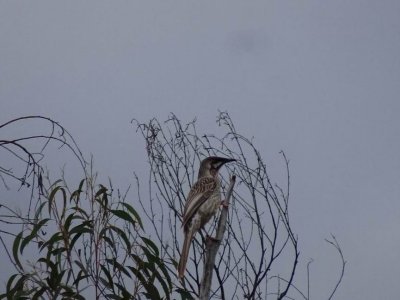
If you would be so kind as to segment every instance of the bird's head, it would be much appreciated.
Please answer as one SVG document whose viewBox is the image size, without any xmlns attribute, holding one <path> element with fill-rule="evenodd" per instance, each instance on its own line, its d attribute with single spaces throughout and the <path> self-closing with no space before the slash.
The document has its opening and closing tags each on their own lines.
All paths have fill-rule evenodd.
<svg viewBox="0 0 400 300">
<path fill-rule="evenodd" d="M 224 164 L 229 162 L 236 161 L 235 159 L 220 157 L 214 156 L 210 156 L 212 157 L 208 157 L 203 160 L 202 161 L 200 165 L 198 177 L 199 178 L 206 176 L 216 176 L 219 170 Z"/>
</svg>

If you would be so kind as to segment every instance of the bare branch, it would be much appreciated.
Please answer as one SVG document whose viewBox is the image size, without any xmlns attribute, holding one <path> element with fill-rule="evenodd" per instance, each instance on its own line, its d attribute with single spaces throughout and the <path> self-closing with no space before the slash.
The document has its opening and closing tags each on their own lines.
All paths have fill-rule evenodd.
<svg viewBox="0 0 400 300">
<path fill-rule="evenodd" d="M 219 248 L 221 244 L 226 228 L 227 219 L 228 215 L 228 207 L 224 207 L 221 212 L 219 220 L 215 238 L 210 238 L 207 240 L 205 254 L 203 273 L 200 290 L 200 300 L 208 300 L 210 295 L 212 278 L 213 271 L 215 263 L 216 256 Z M 226 199 L 226 205 L 229 204 L 236 178 L 235 176 L 231 176 L 230 184 L 227 190 Z"/>
<path fill-rule="evenodd" d="M 341 262 L 341 269 L 340 274 L 335 286 L 328 299 L 332 299 L 338 288 L 342 280 L 344 275 L 346 262 L 343 255 L 342 250 L 336 238 L 333 234 L 331 234 L 332 240 L 325 239 L 325 241 L 329 243 L 331 245 L 336 249 L 340 256 Z"/>
</svg>

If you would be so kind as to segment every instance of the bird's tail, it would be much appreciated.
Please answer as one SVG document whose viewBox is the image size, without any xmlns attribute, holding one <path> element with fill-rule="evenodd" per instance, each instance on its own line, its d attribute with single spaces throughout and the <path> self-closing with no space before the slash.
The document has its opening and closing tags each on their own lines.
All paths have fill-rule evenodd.
<svg viewBox="0 0 400 300">
<path fill-rule="evenodd" d="M 179 262 L 178 267 L 178 275 L 179 279 L 183 279 L 185 271 L 189 253 L 191 243 L 193 234 L 192 235 L 190 231 L 187 231 L 185 235 L 183 246 Z"/>
</svg>

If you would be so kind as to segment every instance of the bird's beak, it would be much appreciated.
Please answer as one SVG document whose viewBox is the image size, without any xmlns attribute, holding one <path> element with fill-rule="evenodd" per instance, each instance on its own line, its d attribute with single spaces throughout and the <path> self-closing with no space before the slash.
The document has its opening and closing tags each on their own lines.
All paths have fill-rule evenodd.
<svg viewBox="0 0 400 300">
<path fill-rule="evenodd" d="M 236 161 L 236 159 L 228 158 L 223 158 L 222 161 L 223 164 L 231 162 Z"/>
</svg>

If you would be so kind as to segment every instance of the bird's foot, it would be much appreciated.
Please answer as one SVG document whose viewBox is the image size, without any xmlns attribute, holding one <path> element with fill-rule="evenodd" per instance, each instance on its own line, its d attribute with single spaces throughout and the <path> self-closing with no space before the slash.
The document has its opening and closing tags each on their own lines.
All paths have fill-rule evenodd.
<svg viewBox="0 0 400 300">
<path fill-rule="evenodd" d="M 207 242 L 211 241 L 212 242 L 219 242 L 220 240 L 216 238 L 209 235 L 207 235 L 206 238 Z"/>
<path fill-rule="evenodd" d="M 229 206 L 229 205 L 228 201 L 224 200 L 222 201 L 221 202 L 221 206 L 225 207 L 223 208 L 228 208 Z"/>
</svg>

